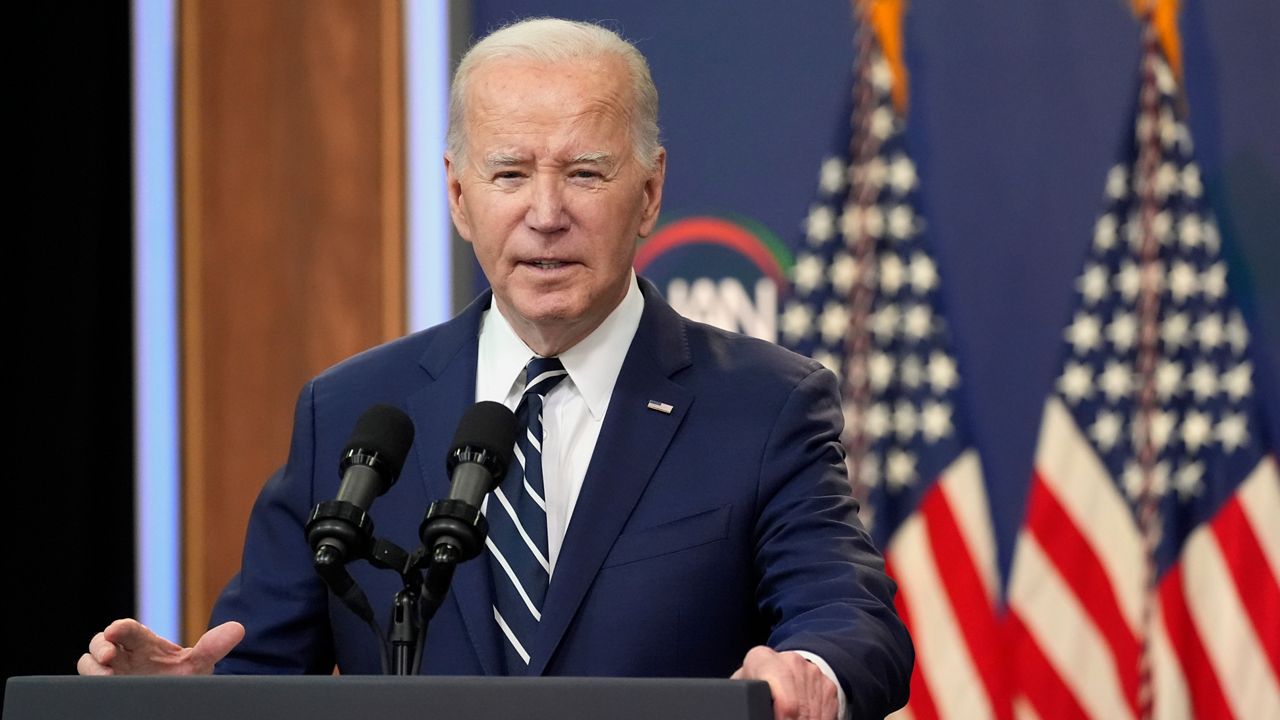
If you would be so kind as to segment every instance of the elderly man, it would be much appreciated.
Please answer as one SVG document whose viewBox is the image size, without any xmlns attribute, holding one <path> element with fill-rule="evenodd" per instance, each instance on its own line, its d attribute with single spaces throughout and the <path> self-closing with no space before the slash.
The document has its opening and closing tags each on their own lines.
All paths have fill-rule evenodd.
<svg viewBox="0 0 1280 720">
<path fill-rule="evenodd" d="M 251 517 L 242 566 L 214 609 L 215 625 L 193 648 L 180 648 L 127 619 L 95 636 L 78 669 L 85 674 L 227 672 L 378 672 L 377 653 L 366 626 L 331 597 L 313 571 L 303 528 L 313 503 L 337 493 L 332 464 L 361 409 L 378 401 L 400 406 L 414 419 L 418 438 L 399 482 L 374 509 L 380 534 L 402 545 L 416 545 L 416 528 L 429 501 L 449 494 L 442 459 L 462 412 L 477 399 L 540 406 L 537 451 L 519 456 L 531 469 L 511 474 L 487 503 L 491 539 L 482 558 L 459 567 L 450 595 L 434 619 L 422 662 L 424 673 L 736 677 L 768 680 L 778 717 L 881 716 L 905 702 L 912 661 L 911 643 L 892 606 L 894 587 L 854 513 L 838 439 L 842 420 L 835 377 L 819 365 L 772 345 L 681 319 L 631 268 L 637 239 L 652 231 L 661 206 L 666 156 L 657 139 L 657 96 L 644 59 L 635 48 L 601 26 L 557 20 L 529 20 L 497 31 L 472 47 L 454 76 L 447 168 L 453 222 L 473 247 L 492 288 L 450 322 L 358 355 L 313 379 L 300 394 L 288 463 L 264 488 Z M 394 576 L 356 564 L 352 572 L 373 597 L 390 597 L 397 588 Z"/>
</svg>

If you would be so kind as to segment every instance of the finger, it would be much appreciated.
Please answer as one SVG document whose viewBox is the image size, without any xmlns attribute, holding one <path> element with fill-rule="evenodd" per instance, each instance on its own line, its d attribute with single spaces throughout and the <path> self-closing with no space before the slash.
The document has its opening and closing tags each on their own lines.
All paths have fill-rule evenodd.
<svg viewBox="0 0 1280 720">
<path fill-rule="evenodd" d="M 769 685 L 772 697 L 775 720 L 794 720 L 800 717 L 801 708 L 799 703 L 797 681 L 793 669 L 787 661 L 786 657 L 767 647 L 759 646 L 749 651 L 743 663 L 742 677 L 766 681 Z"/>
<path fill-rule="evenodd" d="M 155 636 L 152 632 L 138 621 L 131 618 L 115 620 L 104 630 L 102 634 L 108 642 L 131 649 L 146 641 L 147 636 Z"/>
<path fill-rule="evenodd" d="M 242 641 L 245 635 L 245 628 L 239 622 L 229 621 L 207 631 L 192 648 L 191 659 L 198 667 L 199 671 L 204 672 L 211 671 L 214 664 L 223 658 L 238 644 Z"/>
<path fill-rule="evenodd" d="M 103 652 L 110 648 L 114 648 L 114 645 L 107 640 L 103 632 L 98 632 L 92 637 L 88 646 L 88 653 L 93 656 L 96 660 L 101 661 Z"/>
<path fill-rule="evenodd" d="M 84 676 L 104 676 L 113 674 L 111 668 L 103 665 L 93 658 L 89 653 L 84 653 L 77 662 L 77 673 Z"/>
<path fill-rule="evenodd" d="M 800 720 L 802 707 L 798 700 L 793 681 L 789 678 L 775 673 L 766 678 L 760 678 L 768 681 L 772 695 L 775 720 Z"/>
<path fill-rule="evenodd" d="M 119 649 L 116 645 L 106 639 L 104 632 L 99 632 L 91 639 L 88 650 L 88 653 L 94 661 L 102 665 L 107 666 L 111 664 L 118 655 Z"/>
</svg>

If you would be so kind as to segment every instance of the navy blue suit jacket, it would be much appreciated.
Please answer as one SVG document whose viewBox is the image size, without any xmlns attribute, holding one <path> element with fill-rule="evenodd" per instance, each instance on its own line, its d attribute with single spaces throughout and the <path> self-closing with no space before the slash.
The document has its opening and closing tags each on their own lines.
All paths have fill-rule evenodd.
<svg viewBox="0 0 1280 720">
<path fill-rule="evenodd" d="M 913 657 L 911 642 L 891 603 L 895 588 L 855 514 L 838 441 L 842 420 L 836 378 L 818 364 L 767 343 L 695 323 L 676 314 L 647 282 L 641 281 L 646 304 L 637 334 L 626 356 L 546 597 L 540 628 L 530 648 L 532 675 L 728 677 L 753 645 L 813 651 L 827 661 L 838 675 L 856 717 L 881 715 L 905 702 Z M 416 438 L 400 479 L 371 509 L 376 534 L 409 549 L 419 546 L 417 529 L 428 503 L 449 494 L 444 458 L 462 413 L 474 402 L 478 328 L 488 294 L 442 325 L 359 354 L 311 380 L 299 396 L 288 463 L 264 487 L 251 515 L 241 571 L 225 589 L 213 612 L 214 623 L 235 619 L 246 625 L 247 637 L 216 669 L 225 673 L 328 673 L 336 662 L 343 673 L 379 673 L 378 650 L 368 627 L 331 597 L 313 571 L 303 526 L 314 504 L 335 497 L 339 482 L 336 463 L 357 418 L 372 403 L 389 403 L 403 408 L 415 422 Z M 448 597 L 430 626 L 421 671 L 431 674 L 496 674 L 501 666 L 499 638 L 491 610 L 489 564 L 482 558 L 460 565 Z M 383 621 L 398 586 L 395 574 L 358 562 L 350 567 Z M 650 400 L 672 405 L 670 415 L 647 408 Z"/>
</svg>

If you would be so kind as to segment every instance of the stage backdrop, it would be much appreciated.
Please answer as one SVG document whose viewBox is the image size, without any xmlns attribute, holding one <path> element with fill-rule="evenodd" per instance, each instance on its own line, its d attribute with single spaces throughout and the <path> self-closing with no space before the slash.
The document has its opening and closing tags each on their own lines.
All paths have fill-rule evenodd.
<svg viewBox="0 0 1280 720">
<path fill-rule="evenodd" d="M 1105 183 L 1133 114 L 1141 48 L 1139 26 L 1126 1 L 1092 0 L 1070 3 L 964 3 L 916 1 L 907 7 L 904 34 L 911 100 L 905 138 L 917 163 L 919 203 L 943 280 L 942 290 L 993 511 L 1000 575 L 1007 578 L 1016 531 L 1021 522 L 1044 401 L 1061 371 L 1063 330 L 1071 318 L 1073 293 L 1103 207 Z M 605 22 L 638 44 L 649 60 L 660 93 L 662 135 L 669 157 L 659 248 L 642 246 L 638 262 L 687 313 L 726 319 L 766 336 L 777 329 L 766 311 L 776 300 L 764 280 L 786 263 L 804 238 L 806 215 L 817 193 L 820 166 L 847 125 L 854 29 L 848 2 L 779 3 L 762 0 L 723 2 L 560 0 L 476 0 L 471 11 L 476 35 L 523 16 L 549 15 Z M 1280 360 L 1280 144 L 1273 125 L 1280 114 L 1279 5 L 1251 0 L 1186 0 L 1181 15 L 1190 127 L 1207 194 L 1219 217 L 1231 279 L 1265 358 L 1255 377 L 1271 418 L 1280 418 L 1280 393 L 1274 376 Z M 682 240 L 700 231 L 704 240 L 695 247 Z"/>
</svg>

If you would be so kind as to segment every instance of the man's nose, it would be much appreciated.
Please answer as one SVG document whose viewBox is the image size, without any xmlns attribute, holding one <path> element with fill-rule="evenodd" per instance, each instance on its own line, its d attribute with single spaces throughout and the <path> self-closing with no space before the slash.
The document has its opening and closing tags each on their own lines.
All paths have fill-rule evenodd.
<svg viewBox="0 0 1280 720">
<path fill-rule="evenodd" d="M 534 176 L 531 190 L 532 194 L 526 217 L 526 222 L 530 228 L 543 233 L 551 233 L 566 229 L 568 224 L 564 206 L 564 185 L 561 178 L 553 174 L 539 173 Z"/>
</svg>

